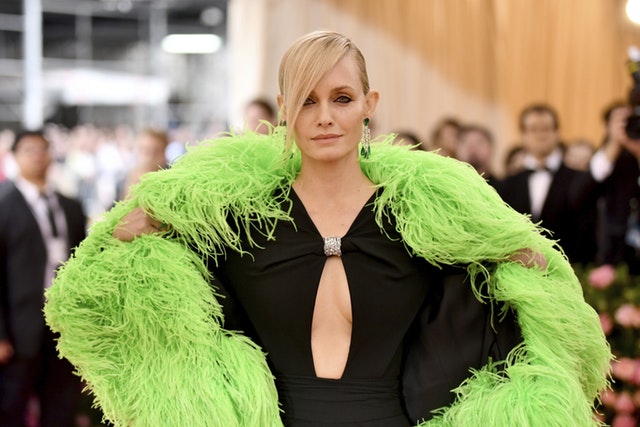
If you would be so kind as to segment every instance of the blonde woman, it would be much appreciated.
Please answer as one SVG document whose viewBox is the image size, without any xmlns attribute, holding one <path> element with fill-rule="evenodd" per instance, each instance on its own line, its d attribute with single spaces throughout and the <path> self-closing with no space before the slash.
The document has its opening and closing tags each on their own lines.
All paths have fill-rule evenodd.
<svg viewBox="0 0 640 427">
<path fill-rule="evenodd" d="M 510 209 L 472 168 L 450 158 L 393 145 L 394 135 L 370 145 L 367 124 L 374 115 L 380 94 L 370 88 L 363 56 L 351 40 L 338 33 L 319 30 L 297 40 L 284 55 L 280 68 L 278 101 L 282 123 L 267 136 L 248 133 L 219 138 L 191 149 L 171 169 L 145 175 L 129 200 L 115 207 L 65 266 L 48 295 L 47 318 L 53 329 L 61 331 L 60 351 L 78 366 L 108 418 L 118 425 L 261 426 L 331 426 L 404 427 L 415 424 L 468 426 L 559 425 L 593 425 L 593 401 L 605 385 L 610 354 L 596 314 L 583 300 L 580 287 L 566 259 L 527 218 Z M 441 304 L 452 291 L 442 271 L 464 265 L 478 298 L 516 316 L 523 340 L 501 364 L 487 358 L 465 365 L 468 355 L 454 341 L 483 343 L 492 329 L 481 327 L 478 337 L 464 327 L 464 315 L 481 305 Z M 450 378 L 467 379 L 461 389 L 435 383 L 445 369 Z M 417 346 L 414 342 L 436 336 L 442 337 Z"/>
</svg>

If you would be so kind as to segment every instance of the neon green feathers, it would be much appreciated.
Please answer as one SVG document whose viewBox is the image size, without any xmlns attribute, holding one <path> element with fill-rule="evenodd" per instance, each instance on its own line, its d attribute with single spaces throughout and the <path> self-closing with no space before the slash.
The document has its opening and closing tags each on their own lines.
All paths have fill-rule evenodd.
<svg viewBox="0 0 640 427">
<path fill-rule="evenodd" d="M 271 197 L 277 187 L 287 192 L 301 164 L 298 153 L 284 154 L 282 129 L 269 136 L 252 134 L 225 136 L 190 149 L 171 169 L 149 174 L 134 188 L 132 199 L 117 205 L 92 230 L 47 293 L 46 318 L 52 329 L 60 332 L 59 351 L 72 362 L 89 385 L 108 418 L 118 426 L 280 426 L 276 390 L 262 351 L 240 334 L 221 328 L 222 314 L 204 264 L 206 258 L 222 256 L 226 250 L 242 250 L 233 224 L 258 219 L 272 229 L 277 221 L 289 218 Z M 458 400 L 425 426 L 596 426 L 591 413 L 598 392 L 606 387 L 610 353 L 596 313 L 583 300 L 580 285 L 564 256 L 527 218 L 511 210 L 471 167 L 431 153 L 415 152 L 390 144 L 391 137 L 372 146 L 371 158 L 362 161 L 363 171 L 384 190 L 376 203 L 378 219 L 391 212 L 410 251 L 434 264 L 467 263 L 477 288 L 485 287 L 490 299 L 504 302 L 516 311 L 525 344 L 512 353 L 504 374 L 489 365 L 474 374 L 457 389 Z M 171 224 L 172 230 L 163 236 L 147 235 L 125 244 L 110 236 L 115 225 L 127 212 L 139 205 L 157 220 Z M 546 272 L 506 260 L 511 254 L 525 247 L 545 254 L 549 264 Z M 486 261 L 499 263 L 491 274 L 483 266 Z"/>
</svg>

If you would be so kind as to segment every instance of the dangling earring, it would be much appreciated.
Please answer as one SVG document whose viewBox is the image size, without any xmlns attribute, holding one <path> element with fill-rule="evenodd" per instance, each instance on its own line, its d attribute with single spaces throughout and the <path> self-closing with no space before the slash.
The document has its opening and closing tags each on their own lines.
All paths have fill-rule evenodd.
<svg viewBox="0 0 640 427">
<path fill-rule="evenodd" d="M 364 120 L 363 133 L 363 137 L 361 143 L 361 147 L 360 154 L 363 158 L 368 159 L 370 155 L 371 151 L 370 142 L 370 130 L 368 126 L 369 122 L 369 118 L 365 118 Z"/>
</svg>

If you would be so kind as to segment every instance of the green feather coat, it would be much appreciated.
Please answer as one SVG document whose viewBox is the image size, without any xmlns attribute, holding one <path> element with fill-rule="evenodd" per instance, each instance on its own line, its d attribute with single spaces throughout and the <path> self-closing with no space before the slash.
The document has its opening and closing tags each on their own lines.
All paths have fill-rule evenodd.
<svg viewBox="0 0 640 427">
<path fill-rule="evenodd" d="M 241 334 L 221 328 L 222 315 L 203 257 L 218 257 L 228 250 L 243 251 L 229 218 L 240 224 L 259 218 L 269 233 L 278 221 L 290 219 L 271 196 L 277 187 L 287 193 L 300 167 L 300 153 L 285 154 L 283 129 L 277 129 L 269 136 L 251 134 L 225 136 L 193 147 L 169 169 L 145 175 L 132 192 L 132 198 L 116 205 L 90 232 L 73 257 L 60 270 L 53 287 L 48 290 L 45 317 L 51 328 L 61 334 L 57 348 L 75 365 L 107 417 L 117 426 L 281 426 L 274 382 L 261 349 Z M 392 145 L 390 137 L 373 145 L 370 158 L 360 161 L 366 176 L 384 189 L 375 204 L 378 222 L 390 210 L 410 252 L 436 265 L 467 264 L 478 299 L 500 301 L 515 311 L 525 343 L 512 351 L 502 372 L 492 365 L 470 373 L 469 378 L 456 390 L 457 400 L 424 426 L 465 426 L 598 426 L 593 417 L 594 400 L 607 385 L 611 354 L 595 311 L 585 303 L 579 282 L 556 244 L 542 235 L 540 229 L 502 202 L 496 192 L 469 166 L 449 158 Z M 130 242 L 121 242 L 110 235 L 121 218 L 137 206 L 142 206 L 151 216 L 172 226 L 164 235 L 143 235 Z M 507 261 L 510 255 L 525 247 L 544 254 L 549 264 L 546 271 Z M 490 271 L 484 267 L 488 262 L 497 264 Z"/>
</svg>

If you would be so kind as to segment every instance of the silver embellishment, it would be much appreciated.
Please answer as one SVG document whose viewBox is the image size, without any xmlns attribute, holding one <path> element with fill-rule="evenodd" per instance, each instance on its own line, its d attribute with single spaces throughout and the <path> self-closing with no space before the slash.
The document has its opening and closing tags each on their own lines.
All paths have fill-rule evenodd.
<svg viewBox="0 0 640 427">
<path fill-rule="evenodd" d="M 324 242 L 324 254 L 327 256 L 341 256 L 341 237 L 331 236 L 323 238 Z"/>
</svg>

